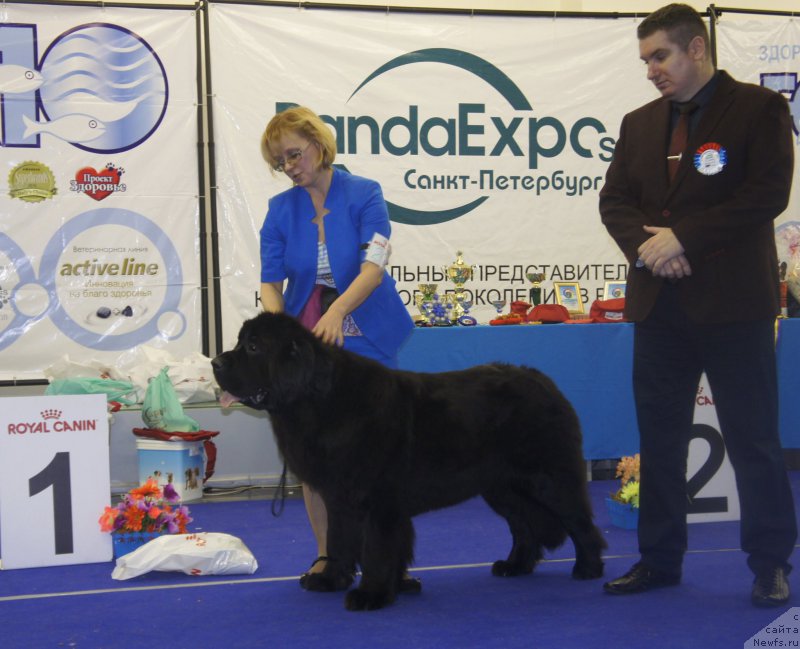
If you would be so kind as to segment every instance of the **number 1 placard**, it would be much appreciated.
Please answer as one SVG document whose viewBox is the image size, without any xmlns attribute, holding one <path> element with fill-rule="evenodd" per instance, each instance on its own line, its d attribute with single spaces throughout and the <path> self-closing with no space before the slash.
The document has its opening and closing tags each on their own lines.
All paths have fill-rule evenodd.
<svg viewBox="0 0 800 649">
<path fill-rule="evenodd" d="M 112 552 L 110 535 L 100 531 L 98 520 L 110 498 L 109 441 L 107 407 L 104 394 L 89 395 L 0 398 L 0 555 L 3 569 L 75 564 L 111 560 Z"/>
</svg>

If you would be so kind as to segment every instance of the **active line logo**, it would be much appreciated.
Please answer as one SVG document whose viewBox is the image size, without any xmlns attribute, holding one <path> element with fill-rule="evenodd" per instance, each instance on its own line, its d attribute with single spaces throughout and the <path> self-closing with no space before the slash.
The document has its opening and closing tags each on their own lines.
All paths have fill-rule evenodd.
<svg viewBox="0 0 800 649">
<path fill-rule="evenodd" d="M 404 190 L 470 193 L 468 202 L 445 209 L 420 209 L 389 202 L 390 219 L 399 223 L 426 225 L 446 222 L 467 214 L 489 199 L 491 192 L 519 191 L 534 192 L 537 196 L 547 192 L 562 192 L 567 196 L 579 196 L 599 188 L 606 165 L 595 174 L 571 173 L 562 169 L 542 174 L 538 169 L 545 161 L 566 154 L 607 164 L 613 156 L 615 139 L 606 135 L 607 129 L 600 119 L 586 115 L 566 124 L 555 115 L 540 115 L 518 85 L 502 70 L 489 61 L 466 51 L 447 48 L 429 48 L 406 53 L 379 66 L 358 84 L 346 100 L 349 105 L 379 79 L 392 75 L 402 75 L 408 66 L 447 66 L 464 71 L 486 91 L 468 101 L 458 101 L 453 114 L 444 115 L 417 103 L 408 103 L 392 115 L 377 117 L 377 105 L 373 114 L 343 115 L 320 115 L 335 131 L 339 153 L 392 156 L 408 166 L 401 171 Z M 298 104 L 291 102 L 276 102 L 276 113 Z M 385 102 L 395 107 L 398 102 L 392 97 Z M 442 103 L 453 104 L 449 94 Z M 498 94 L 504 104 L 498 107 Z M 510 174 L 506 170 L 510 165 L 514 170 Z"/>
</svg>

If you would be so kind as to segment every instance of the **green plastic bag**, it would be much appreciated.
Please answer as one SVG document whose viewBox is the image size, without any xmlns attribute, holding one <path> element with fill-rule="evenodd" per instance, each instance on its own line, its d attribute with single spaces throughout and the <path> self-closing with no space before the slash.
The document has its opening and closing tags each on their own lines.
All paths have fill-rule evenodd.
<svg viewBox="0 0 800 649">
<path fill-rule="evenodd" d="M 114 401 L 126 405 L 132 405 L 136 403 L 135 389 L 132 383 L 125 381 L 106 379 L 95 377 L 71 377 L 67 378 L 55 379 L 45 388 L 45 395 L 105 394 L 108 401 Z"/>
<path fill-rule="evenodd" d="M 201 430 L 198 422 L 185 414 L 173 385 L 168 375 L 168 368 L 164 367 L 157 376 L 149 381 L 142 407 L 142 418 L 147 427 L 168 432 L 195 432 Z"/>
</svg>

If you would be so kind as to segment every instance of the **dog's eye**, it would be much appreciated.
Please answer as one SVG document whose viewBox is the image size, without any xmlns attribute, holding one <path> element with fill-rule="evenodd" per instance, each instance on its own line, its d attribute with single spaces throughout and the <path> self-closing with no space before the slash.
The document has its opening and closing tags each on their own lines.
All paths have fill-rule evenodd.
<svg viewBox="0 0 800 649">
<path fill-rule="evenodd" d="M 258 347 L 255 342 L 250 342 L 246 344 L 246 349 L 248 353 L 257 353 L 258 351 Z"/>
</svg>

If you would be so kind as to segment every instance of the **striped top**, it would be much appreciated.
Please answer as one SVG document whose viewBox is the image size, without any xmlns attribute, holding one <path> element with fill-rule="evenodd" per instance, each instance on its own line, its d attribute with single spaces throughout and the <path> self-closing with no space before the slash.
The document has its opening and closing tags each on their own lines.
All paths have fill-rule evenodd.
<svg viewBox="0 0 800 649">
<path fill-rule="evenodd" d="M 336 287 L 330 265 L 326 243 L 318 242 L 317 269 L 316 284 L 336 289 Z M 363 335 L 356 324 L 351 314 L 347 314 L 343 320 L 342 327 L 344 336 L 359 336 Z"/>
</svg>

